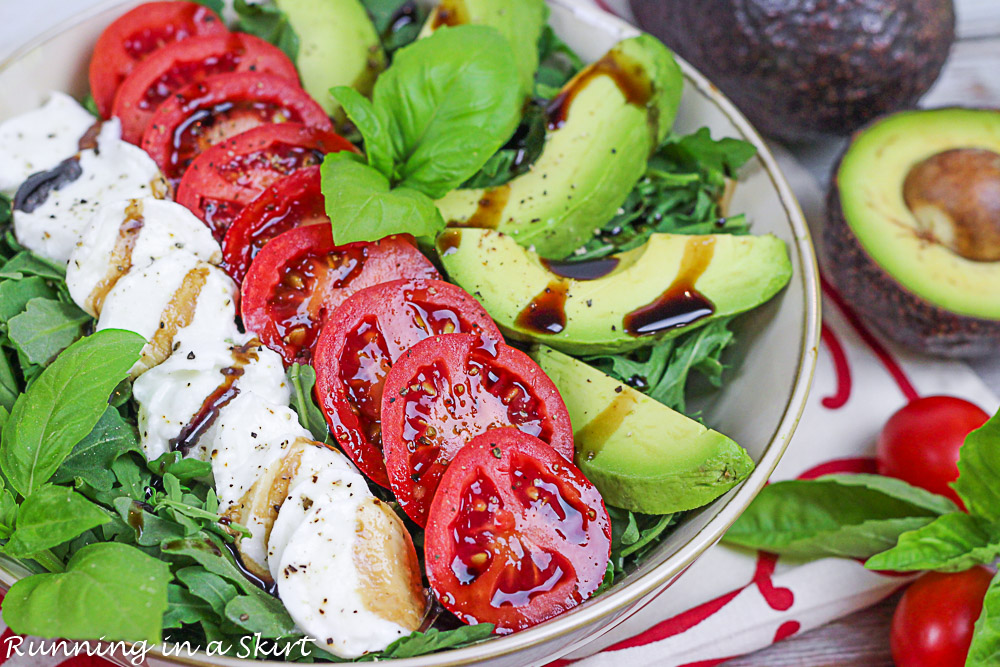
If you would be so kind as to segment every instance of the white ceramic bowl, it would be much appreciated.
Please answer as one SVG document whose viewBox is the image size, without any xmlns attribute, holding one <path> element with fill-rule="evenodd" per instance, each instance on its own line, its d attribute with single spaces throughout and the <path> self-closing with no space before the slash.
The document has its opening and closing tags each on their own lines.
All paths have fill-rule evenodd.
<svg viewBox="0 0 1000 667">
<path fill-rule="evenodd" d="M 774 233 L 788 244 L 794 273 L 788 288 L 773 301 L 738 320 L 738 341 L 729 354 L 732 363 L 723 388 L 709 396 L 703 404 L 705 422 L 743 444 L 758 465 L 746 483 L 689 516 L 635 571 L 617 581 L 610 591 L 563 615 L 528 630 L 463 649 L 393 662 L 394 667 L 414 667 L 476 664 L 491 667 L 539 665 L 566 654 L 611 629 L 658 595 L 692 562 L 718 540 L 766 482 L 787 445 L 803 409 L 817 355 L 820 311 L 816 261 L 808 230 L 794 196 L 765 144 L 745 119 L 715 87 L 687 63 L 680 62 L 686 81 L 676 131 L 686 133 L 707 125 L 714 135 L 742 138 L 758 147 L 759 155 L 746 166 L 732 200 L 731 211 L 747 213 L 755 233 Z M 87 90 L 87 65 L 95 42 L 102 29 L 137 1 L 109 0 L 57 27 L 0 65 L 0 120 L 38 106 L 53 88 L 81 97 Z M 638 34 L 635 28 L 608 14 L 569 0 L 549 0 L 552 10 L 551 23 L 557 33 L 587 60 L 596 60 L 617 41 Z M 204 656 L 168 658 L 153 652 L 147 662 L 152 667 L 180 664 L 206 666 L 245 667 L 251 663 L 244 660 Z M 0 580 L 8 586 L 24 573 L 10 564 L 0 564 Z M 277 662 L 254 662 L 258 665 L 284 665 Z"/>
</svg>

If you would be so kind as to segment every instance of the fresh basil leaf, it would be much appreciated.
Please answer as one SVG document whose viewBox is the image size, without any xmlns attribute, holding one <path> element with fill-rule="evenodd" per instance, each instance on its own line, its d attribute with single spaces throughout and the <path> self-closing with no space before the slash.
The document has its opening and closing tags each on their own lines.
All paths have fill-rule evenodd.
<svg viewBox="0 0 1000 667">
<path fill-rule="evenodd" d="M 388 55 L 416 40 L 425 21 L 428 13 L 427 9 L 412 0 L 362 0 L 380 37 L 384 49 Z"/>
<path fill-rule="evenodd" d="M 185 584 L 191 593 L 208 603 L 215 614 L 221 618 L 225 617 L 227 604 L 238 597 L 238 589 L 221 577 L 206 570 L 200 566 L 192 566 L 178 570 L 176 574 L 178 580 Z"/>
<path fill-rule="evenodd" d="M 1000 664 L 1000 574 L 995 574 L 985 596 L 982 610 L 975 626 L 966 662 L 966 667 L 990 667 Z"/>
<path fill-rule="evenodd" d="M 392 146 L 388 136 L 388 129 L 382 123 L 371 102 L 354 89 L 347 86 L 339 86 L 331 89 L 330 93 L 341 105 L 347 116 L 364 138 L 364 146 L 369 165 L 376 169 L 388 179 L 393 176 L 393 161 Z"/>
<path fill-rule="evenodd" d="M 425 632 L 414 632 L 407 636 L 399 639 L 389 645 L 381 655 L 382 658 L 393 658 L 397 659 L 415 657 L 447 649 L 453 649 L 470 645 L 487 639 L 492 636 L 494 626 L 488 622 L 479 624 L 463 626 L 450 630 L 439 630 L 433 627 Z"/>
<path fill-rule="evenodd" d="M 78 442 L 91 432 L 107 408 L 108 396 L 138 358 L 145 341 L 142 336 L 128 331 L 107 329 L 77 341 L 64 351 L 15 402 L 8 425 L 3 430 L 0 452 L 0 466 L 15 490 L 26 496 L 46 482 L 57 470 Z"/>
<path fill-rule="evenodd" d="M 322 186 L 326 211 L 332 222 L 333 238 L 338 245 L 361 241 L 373 241 L 392 234 L 407 233 L 417 236 L 433 237 L 446 225 L 433 201 L 418 191 L 403 187 L 390 190 L 388 180 L 376 170 L 340 153 L 326 155 L 321 168 Z"/>
<path fill-rule="evenodd" d="M 831 483 L 846 487 L 858 487 L 878 492 L 890 497 L 909 503 L 917 507 L 939 515 L 943 515 L 955 512 L 959 509 L 955 503 L 946 497 L 927 491 L 896 478 L 874 474 L 831 474 L 818 478 L 818 482 Z"/>
<path fill-rule="evenodd" d="M 893 483 L 881 487 L 874 480 L 867 486 L 862 483 L 844 483 L 836 478 L 821 478 L 816 480 L 779 482 L 765 487 L 750 506 L 740 517 L 723 538 L 727 543 L 789 555 L 804 557 L 837 556 L 855 558 L 868 558 L 895 545 L 900 535 L 928 524 L 941 512 L 928 508 L 921 495 L 903 490 Z"/>
<path fill-rule="evenodd" d="M 134 426 L 125 421 L 116 409 L 108 407 L 98 422 L 88 435 L 75 445 L 52 478 L 53 484 L 68 483 L 80 478 L 95 489 L 110 490 L 116 480 L 111 464 L 119 457 L 128 452 L 141 452 Z"/>
<path fill-rule="evenodd" d="M 65 281 L 65 267 L 27 251 L 20 251 L 4 265 L 0 274 L 0 278 L 7 278 L 20 279 L 27 276 L 35 276 L 58 281 Z"/>
<path fill-rule="evenodd" d="M 50 286 L 46 279 L 36 276 L 31 276 L 19 280 L 11 279 L 0 282 L 0 321 L 6 322 L 24 311 L 29 301 L 36 298 L 55 300 L 58 293 Z"/>
<path fill-rule="evenodd" d="M 316 373 L 312 366 L 299 364 L 293 364 L 288 368 L 287 375 L 292 388 L 292 404 L 298 415 L 300 424 L 310 432 L 315 440 L 319 442 L 325 441 L 330 432 L 322 412 L 316 404 L 313 397 L 313 391 L 316 379 Z"/>
<path fill-rule="evenodd" d="M 3 549 L 6 554 L 16 558 L 24 558 L 72 539 L 94 527 L 108 523 L 110 519 L 104 510 L 70 488 L 52 485 L 44 485 L 33 491 L 21 504 L 18 511 L 15 531 Z"/>
<path fill-rule="evenodd" d="M 235 30 L 248 33 L 267 41 L 281 49 L 293 62 L 297 61 L 300 45 L 300 41 L 286 14 L 273 4 L 259 3 L 249 3 L 244 0 L 235 0 L 234 5 L 238 18 Z"/>
<path fill-rule="evenodd" d="M 434 199 L 439 198 L 474 175 L 510 137 L 519 123 L 523 101 L 519 74 L 507 40 L 494 28 L 478 25 L 464 25 L 438 31 L 396 52 L 393 63 L 377 80 L 373 92 L 373 103 L 392 142 L 395 171 L 393 182 L 421 192 Z"/>
<path fill-rule="evenodd" d="M 176 451 L 171 451 L 163 454 L 153 461 L 148 463 L 148 469 L 154 474 L 163 477 L 169 474 L 179 483 L 193 479 L 208 477 L 212 472 L 211 462 L 201 461 L 197 459 L 183 457 L 181 453 Z"/>
<path fill-rule="evenodd" d="M 960 512 L 939 516 L 931 523 L 916 530 L 902 534 L 893 548 L 873 556 L 866 561 L 865 566 L 873 570 L 912 571 L 933 570 L 949 572 L 963 571 L 978 564 L 990 564 L 1000 553 L 1000 526 L 991 525 L 973 516 Z"/>
<path fill-rule="evenodd" d="M 225 607 L 225 617 L 233 624 L 253 634 L 259 633 L 263 638 L 272 639 L 290 637 L 302 634 L 297 631 L 293 621 L 287 614 L 275 614 L 273 605 L 268 604 L 260 597 L 239 596 L 231 600 Z"/>
<path fill-rule="evenodd" d="M 90 316 L 74 304 L 43 298 L 34 298 L 28 302 L 25 311 L 12 318 L 8 323 L 8 335 L 17 348 L 24 353 L 31 363 L 46 364 L 60 352 L 81 336 L 84 325 L 91 321 Z"/>
<path fill-rule="evenodd" d="M 207 602 L 196 596 L 186 589 L 176 584 L 168 584 L 168 602 L 167 609 L 164 615 L 163 622 L 164 629 L 170 629 L 181 628 L 184 624 L 193 625 L 205 621 L 212 621 L 217 620 L 218 616 Z"/>
<path fill-rule="evenodd" d="M 52 638 L 119 640 L 160 642 L 163 615 L 167 608 L 167 586 L 171 576 L 168 564 L 145 554 L 135 547 L 113 542 L 106 542 L 86 546 L 72 556 L 64 573 L 33 575 L 16 582 L 5 596 L 2 612 L 4 621 L 14 632 Z"/>
<path fill-rule="evenodd" d="M 996 482 L 1000 475 L 1000 411 L 980 428 L 970 433 L 959 451 L 959 478 L 952 485 L 970 513 L 996 523 L 1000 523 L 1000 487 Z"/>
</svg>

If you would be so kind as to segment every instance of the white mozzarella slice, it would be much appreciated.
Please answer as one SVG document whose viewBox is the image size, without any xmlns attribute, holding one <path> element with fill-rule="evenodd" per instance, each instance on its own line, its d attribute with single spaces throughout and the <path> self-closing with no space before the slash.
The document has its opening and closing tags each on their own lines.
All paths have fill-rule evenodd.
<svg viewBox="0 0 1000 667">
<path fill-rule="evenodd" d="M 79 139 L 98 120 L 72 98 L 62 92 L 52 92 L 45 104 L 37 109 L 9 119 L 0 124 L 0 154 L 3 158 L 0 162 L 0 192 L 12 197 L 20 185 L 34 173 L 50 170 L 63 160 L 75 154 L 79 149 Z"/>
<path fill-rule="evenodd" d="M 271 465 L 282 457 L 298 439 L 311 437 L 299 423 L 296 413 L 287 406 L 287 399 L 281 403 L 269 401 L 253 392 L 240 392 L 220 413 L 208 436 L 216 492 L 219 499 L 219 514 L 225 514 L 238 505 L 257 480 L 262 477 Z"/>
<path fill-rule="evenodd" d="M 113 119 L 104 123 L 97 140 L 97 148 L 84 150 L 62 162 L 46 174 L 56 179 L 50 185 L 36 190 L 37 196 L 23 199 L 21 188 L 14 202 L 13 221 L 16 238 L 25 247 L 51 260 L 65 263 L 80 240 L 83 232 L 102 202 L 127 198 L 164 197 L 168 190 L 156 165 L 144 150 L 120 140 L 120 121 Z"/>
<path fill-rule="evenodd" d="M 182 250 L 208 263 L 217 264 L 221 261 L 221 250 L 207 226 L 182 205 L 170 201 L 148 197 L 140 199 L 126 199 L 114 201 L 101 206 L 82 235 L 81 242 L 72 250 L 67 268 L 66 279 L 71 296 L 82 308 L 95 317 L 99 315 L 104 299 L 117 281 L 132 269 L 142 269 L 171 252 Z"/>
<path fill-rule="evenodd" d="M 137 332 L 148 341 L 130 374 L 136 377 L 166 360 L 174 349 L 197 350 L 199 342 L 236 339 L 239 335 L 234 322 L 236 285 L 221 269 L 204 262 L 187 252 L 176 251 L 156 260 L 143 269 L 133 270 L 117 281 L 105 299 L 97 326 L 98 330 L 116 328 Z"/>
<path fill-rule="evenodd" d="M 326 651 L 343 658 L 352 658 L 383 649 L 400 637 L 408 635 L 419 627 L 424 613 L 425 603 L 415 551 L 402 523 L 388 507 L 344 478 L 335 479 L 325 471 L 319 478 L 328 482 L 320 495 L 312 498 L 304 517 L 290 537 L 281 555 L 276 579 L 279 596 L 297 627 Z M 279 521 L 291 499 L 291 495 L 279 514 Z"/>
</svg>

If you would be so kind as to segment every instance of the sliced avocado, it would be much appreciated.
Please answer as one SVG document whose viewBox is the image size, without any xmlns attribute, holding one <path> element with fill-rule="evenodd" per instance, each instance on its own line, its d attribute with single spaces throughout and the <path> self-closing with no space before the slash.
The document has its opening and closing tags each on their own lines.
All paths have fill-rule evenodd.
<svg viewBox="0 0 1000 667">
<path fill-rule="evenodd" d="M 621 41 L 602 58 L 584 69 L 568 82 L 548 106 L 548 132 L 544 150 L 530 170 L 498 188 L 455 190 L 436 202 L 449 226 L 494 228 L 512 236 L 520 245 L 532 247 L 542 257 L 564 258 L 590 238 L 593 232 L 611 219 L 645 171 L 649 155 L 659 145 L 674 121 L 681 94 L 682 76 L 671 53 L 656 38 L 645 35 Z"/>
<path fill-rule="evenodd" d="M 360 0 L 275 0 L 276 6 L 285 13 L 300 42 L 297 64 L 304 89 L 332 116 L 339 110 L 339 105 L 329 93 L 330 88 L 342 85 L 351 86 L 366 96 L 370 95 L 376 77 L 385 68 L 386 60 L 377 32 Z"/>
<path fill-rule="evenodd" d="M 598 260 L 571 264 L 540 259 L 536 254 L 518 245 L 512 237 L 492 230 L 474 229 L 450 229 L 438 236 L 438 250 L 447 275 L 479 300 L 508 337 L 539 342 L 575 354 L 624 351 L 648 345 L 719 318 L 747 311 L 767 301 L 786 285 L 792 272 L 785 243 L 772 235 L 758 236 L 653 234 L 643 246 Z"/>
<path fill-rule="evenodd" d="M 544 0 L 443 0 L 430 14 L 424 25 L 419 37 L 426 37 L 440 27 L 470 24 L 484 25 L 497 28 L 510 43 L 517 67 L 521 77 L 525 95 L 532 91 L 535 73 L 538 67 L 538 42 L 548 18 L 549 10 Z"/>
<path fill-rule="evenodd" d="M 830 280 L 855 309 L 888 337 L 922 351 L 949 356 L 995 354 L 1000 337 L 1000 110 L 948 108 L 905 112 L 888 116 L 856 134 L 840 161 L 829 195 L 823 248 Z"/>
<path fill-rule="evenodd" d="M 530 354 L 556 385 L 568 409 L 573 430 L 577 465 L 596 486 L 607 504 L 647 514 L 665 514 L 693 509 L 707 504 L 744 480 L 754 470 L 754 463 L 743 448 L 731 439 L 675 411 L 583 362 L 544 346 L 536 346 Z"/>
</svg>

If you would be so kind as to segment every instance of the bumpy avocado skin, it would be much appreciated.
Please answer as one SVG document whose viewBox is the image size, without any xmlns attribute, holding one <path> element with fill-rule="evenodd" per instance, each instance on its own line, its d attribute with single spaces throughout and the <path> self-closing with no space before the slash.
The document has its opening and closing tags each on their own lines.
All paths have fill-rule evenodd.
<svg viewBox="0 0 1000 667">
<path fill-rule="evenodd" d="M 671 52 L 653 36 L 645 35 L 620 41 L 604 58 L 624 64 L 621 70 L 649 82 L 652 92 L 644 106 L 629 102 L 619 86 L 608 75 L 589 76 L 586 68 L 562 90 L 570 92 L 567 117 L 548 132 L 543 152 L 530 170 L 496 189 L 457 189 L 436 202 L 440 211 L 449 226 L 495 228 L 515 238 L 522 246 L 531 247 L 542 257 L 559 259 L 569 255 L 612 218 L 646 170 L 648 158 L 672 126 L 680 101 L 683 78 Z"/>
<path fill-rule="evenodd" d="M 297 63 L 304 89 L 331 115 L 339 111 L 339 105 L 328 92 L 331 87 L 342 85 L 351 86 L 366 96 L 370 94 L 375 79 L 385 66 L 386 58 L 377 33 L 364 7 L 359 0 L 276 0 L 277 7 L 285 12 L 300 41 Z"/>
<path fill-rule="evenodd" d="M 936 80 L 954 39 L 955 14 L 952 0 L 818 0 L 814 2 L 778 2 L 766 0 L 630 0 L 640 25 L 660 38 L 717 84 L 763 133 L 789 140 L 807 140 L 826 135 L 845 135 L 881 114 L 912 105 Z"/>
<path fill-rule="evenodd" d="M 544 346 L 537 346 L 530 354 L 555 383 L 567 406 L 574 432 L 577 465 L 596 486 L 609 505 L 647 514 L 665 514 L 693 509 L 706 505 L 745 479 L 754 470 L 754 463 L 745 450 L 725 435 L 718 433 L 617 381 L 585 363 Z"/>
<path fill-rule="evenodd" d="M 878 265 L 865 250 L 844 218 L 839 185 L 836 174 L 839 169 L 839 160 L 827 199 L 827 215 L 822 237 L 822 251 L 825 273 L 830 283 L 846 304 L 889 339 L 926 353 L 953 358 L 969 358 L 995 355 L 1000 342 L 1000 322 L 955 314 L 929 303 L 910 291 Z"/>
</svg>

